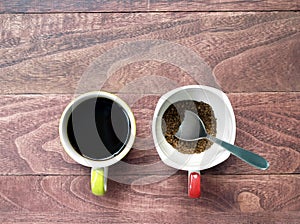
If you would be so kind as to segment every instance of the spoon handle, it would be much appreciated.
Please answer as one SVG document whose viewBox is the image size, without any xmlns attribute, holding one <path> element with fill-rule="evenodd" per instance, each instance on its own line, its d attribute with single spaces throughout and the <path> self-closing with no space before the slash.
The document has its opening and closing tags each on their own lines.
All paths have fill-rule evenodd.
<svg viewBox="0 0 300 224">
<path fill-rule="evenodd" d="M 206 138 L 217 144 L 218 144 L 223 147 L 229 151 L 234 155 L 247 163 L 253 166 L 262 170 L 266 170 L 269 166 L 269 164 L 267 160 L 266 160 L 262 157 L 252 152 L 239 147 L 223 141 L 208 134 Z"/>
</svg>

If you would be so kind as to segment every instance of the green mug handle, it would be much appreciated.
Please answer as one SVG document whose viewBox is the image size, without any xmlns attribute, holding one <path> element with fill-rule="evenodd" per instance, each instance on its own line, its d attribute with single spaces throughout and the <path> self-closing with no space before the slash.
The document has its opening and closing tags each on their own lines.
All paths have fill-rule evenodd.
<svg viewBox="0 0 300 224">
<path fill-rule="evenodd" d="M 102 196 L 105 194 L 107 187 L 107 180 L 108 168 L 106 167 L 102 168 L 92 168 L 91 171 L 91 189 L 93 194 L 97 196 Z"/>
</svg>

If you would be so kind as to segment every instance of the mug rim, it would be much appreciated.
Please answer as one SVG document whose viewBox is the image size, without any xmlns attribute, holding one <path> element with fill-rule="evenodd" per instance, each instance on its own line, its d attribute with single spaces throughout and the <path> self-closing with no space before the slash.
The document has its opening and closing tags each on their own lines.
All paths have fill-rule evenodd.
<svg viewBox="0 0 300 224">
<path fill-rule="evenodd" d="M 236 124 L 234 112 L 231 104 L 226 94 L 222 91 L 213 87 L 202 85 L 188 85 L 186 86 L 182 86 L 174 89 L 166 93 L 160 97 L 156 106 L 153 117 L 152 126 L 152 130 L 153 138 L 156 150 L 158 153 L 162 161 L 167 165 L 180 170 L 202 170 L 210 168 L 219 164 L 225 161 L 230 156 L 230 152 L 224 149 L 221 156 L 220 154 L 217 159 L 216 159 L 209 165 L 200 167 L 200 164 L 196 166 L 188 164 L 180 164 L 168 158 L 168 157 L 164 150 L 163 151 L 162 143 L 160 143 L 157 131 L 157 124 L 162 106 L 171 98 L 171 97 L 179 92 L 191 89 L 199 89 L 212 92 L 215 96 L 222 97 L 222 100 L 227 108 L 229 112 L 230 117 L 232 120 L 232 133 L 228 142 L 233 144 L 235 140 L 236 132 Z M 201 154 L 204 155 L 205 151 L 199 154 L 189 154 L 191 157 L 196 156 Z M 186 155 L 188 154 L 183 154 Z"/>
<path fill-rule="evenodd" d="M 129 152 L 133 145 L 135 139 L 136 133 L 136 125 L 134 116 L 132 111 L 128 105 L 119 97 L 111 93 L 103 91 L 92 91 L 80 95 L 75 98 L 67 105 L 62 114 L 60 119 L 59 126 L 59 132 L 60 140 L 64 149 L 71 158 L 78 163 L 84 166 L 90 167 L 94 168 L 107 167 L 116 163 L 119 161 Z M 130 131 L 130 135 L 125 147 L 115 156 L 111 158 L 102 160 L 93 160 L 85 157 L 81 155 L 74 149 L 69 140 L 67 133 L 67 124 L 74 105 L 77 106 L 84 101 L 88 99 L 95 98 L 99 97 L 109 99 L 117 103 L 124 109 L 127 114 L 131 126 Z"/>
</svg>

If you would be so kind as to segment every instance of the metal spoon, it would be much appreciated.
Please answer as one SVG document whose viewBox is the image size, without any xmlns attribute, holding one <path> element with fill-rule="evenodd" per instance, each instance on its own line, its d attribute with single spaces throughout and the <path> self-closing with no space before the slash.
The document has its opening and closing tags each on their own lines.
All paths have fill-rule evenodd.
<svg viewBox="0 0 300 224">
<path fill-rule="evenodd" d="M 198 115 L 191 111 L 187 110 L 185 112 L 184 119 L 181 124 L 178 131 L 175 135 L 178 138 L 185 141 L 194 141 L 205 138 L 223 147 L 237 157 L 249 164 L 259 169 L 265 170 L 269 167 L 269 163 L 262 157 L 254 153 L 221 140 L 212 136 L 207 133 L 203 122 Z"/>
</svg>

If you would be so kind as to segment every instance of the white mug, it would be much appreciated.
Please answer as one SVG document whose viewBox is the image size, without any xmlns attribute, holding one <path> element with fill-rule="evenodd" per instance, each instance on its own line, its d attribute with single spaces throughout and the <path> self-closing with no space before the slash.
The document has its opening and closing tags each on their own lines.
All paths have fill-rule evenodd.
<svg viewBox="0 0 300 224">
<path fill-rule="evenodd" d="M 172 147 L 165 139 L 162 129 L 162 118 L 164 113 L 170 105 L 183 100 L 192 100 L 200 102 L 201 101 L 210 105 L 213 109 L 216 120 L 217 128 L 216 137 L 232 144 L 234 143 L 236 132 L 236 124 L 233 109 L 229 100 L 225 93 L 220 90 L 211 87 L 200 85 L 193 85 L 189 86 L 185 86 L 172 90 L 160 97 L 155 110 L 152 125 L 152 132 L 156 149 L 162 161 L 167 165 L 180 170 L 184 170 L 188 171 L 188 195 L 193 198 L 196 198 L 200 196 L 200 171 L 214 166 L 226 160 L 230 156 L 230 152 L 224 149 L 220 146 L 216 144 L 211 145 L 211 147 L 203 152 L 198 154 L 183 154 Z"/>
<path fill-rule="evenodd" d="M 134 142 L 136 134 L 136 128 L 135 119 L 133 114 L 129 106 L 121 99 L 115 95 L 106 92 L 100 91 L 96 91 L 92 92 L 89 92 L 79 96 L 72 101 L 65 109 L 61 117 L 59 127 L 59 133 L 61 142 L 64 149 L 71 158 L 78 163 L 84 166 L 91 167 L 91 189 L 94 195 L 104 195 L 107 189 L 107 183 L 108 167 L 116 163 L 122 159 L 130 150 Z M 71 114 L 78 106 L 83 103 L 90 99 L 97 99 L 99 98 L 108 99 L 121 108 L 126 113 L 128 121 L 128 125 L 130 125 L 130 129 L 126 141 L 123 146 L 118 153 L 113 155 L 108 158 L 99 159 L 89 158 L 79 153 L 73 146 L 70 141 L 67 130 L 68 126 L 68 122 Z M 83 115 L 82 119 L 85 119 Z"/>
</svg>

